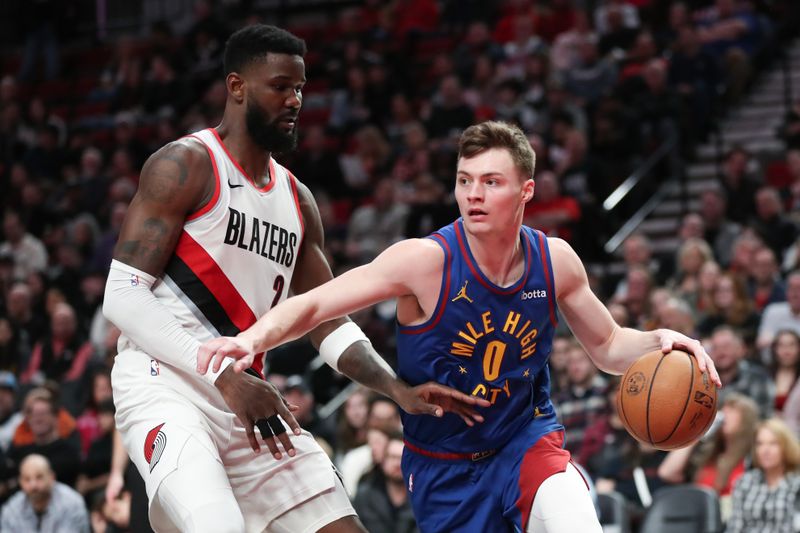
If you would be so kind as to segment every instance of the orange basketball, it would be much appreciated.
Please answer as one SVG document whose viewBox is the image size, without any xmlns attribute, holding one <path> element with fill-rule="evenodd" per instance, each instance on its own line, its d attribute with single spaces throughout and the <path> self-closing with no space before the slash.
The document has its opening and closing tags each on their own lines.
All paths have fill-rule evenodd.
<svg viewBox="0 0 800 533">
<path fill-rule="evenodd" d="M 617 397 L 618 412 L 628 432 L 638 440 L 663 450 L 669 450 L 687 446 L 702 436 L 716 417 L 717 391 L 707 372 L 701 374 L 695 357 L 677 349 L 665 355 L 659 350 L 644 355 L 631 365 L 623 377 Z"/>
</svg>

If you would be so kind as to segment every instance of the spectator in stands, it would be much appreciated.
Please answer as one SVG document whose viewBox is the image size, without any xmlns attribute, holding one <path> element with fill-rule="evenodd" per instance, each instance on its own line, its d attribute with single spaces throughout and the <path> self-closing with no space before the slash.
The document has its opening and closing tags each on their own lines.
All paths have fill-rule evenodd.
<svg viewBox="0 0 800 533">
<path fill-rule="evenodd" d="M 795 270 L 786 276 L 786 301 L 773 303 L 766 306 L 761 317 L 756 344 L 759 349 L 763 349 L 769 346 L 773 341 L 777 332 L 785 329 L 800 334 L 800 270 Z"/>
<path fill-rule="evenodd" d="M 639 28 L 640 24 L 639 15 L 637 10 L 631 3 L 620 0 L 608 0 L 597 7 L 594 11 L 594 25 L 597 31 L 602 35 L 610 31 L 611 27 L 609 16 L 614 12 L 620 12 L 624 27 L 635 29 Z"/>
<path fill-rule="evenodd" d="M 4 313 L 11 331 L 11 339 L 7 342 L 14 343 L 8 354 L 13 354 L 14 359 L 7 359 L 3 361 L 3 369 L 18 373 L 29 358 L 34 346 L 38 339 L 42 338 L 47 328 L 46 323 L 34 307 L 33 296 L 30 286 L 22 280 L 13 284 L 6 294 Z"/>
<path fill-rule="evenodd" d="M 669 64 L 669 82 L 677 91 L 690 111 L 691 123 L 698 131 L 697 139 L 702 139 L 710 126 L 718 91 L 719 79 L 716 62 L 712 56 L 702 49 L 696 28 L 688 23 L 678 29 L 678 35 Z"/>
<path fill-rule="evenodd" d="M 617 57 L 624 57 L 624 55 L 632 46 L 639 32 L 638 28 L 625 26 L 624 13 L 624 8 L 629 6 L 617 4 L 608 4 L 605 19 L 607 28 L 600 38 L 599 43 L 599 51 L 604 57 L 610 53 Z"/>
<path fill-rule="evenodd" d="M 687 447 L 671 451 L 660 465 L 658 472 L 660 477 L 670 483 L 684 483 L 689 482 L 712 489 L 724 500 L 729 499 L 736 481 L 742 476 L 747 468 L 759 419 L 758 407 L 754 401 L 738 393 L 733 393 L 728 395 L 722 405 L 719 416 L 723 416 L 721 426 L 713 433 Z M 723 509 L 729 509 L 730 505 L 723 505 Z"/>
<path fill-rule="evenodd" d="M 580 61 L 580 45 L 587 38 L 594 38 L 592 28 L 587 13 L 582 10 L 578 10 L 575 14 L 575 18 L 573 27 L 557 35 L 550 50 L 550 62 L 556 75 L 561 75 L 565 72 L 577 66 Z"/>
<path fill-rule="evenodd" d="M 635 325 L 645 322 L 651 312 L 649 308 L 651 291 L 653 290 L 654 282 L 649 270 L 643 266 L 636 265 L 628 268 L 624 281 L 625 289 L 620 296 L 614 296 L 612 301 L 623 305 L 626 309 L 629 315 L 630 322 Z"/>
<path fill-rule="evenodd" d="M 649 151 L 654 150 L 660 144 L 679 132 L 686 123 L 686 116 L 679 97 L 675 91 L 667 84 L 668 71 L 666 62 L 662 59 L 649 59 L 640 73 L 645 85 L 645 90 L 638 95 L 634 102 L 634 106 L 641 133 L 643 137 L 645 149 Z"/>
<path fill-rule="evenodd" d="M 769 416 L 773 413 L 775 398 L 775 385 L 766 371 L 745 358 L 746 352 L 745 345 L 739 333 L 729 326 L 720 326 L 713 333 L 710 339 L 710 347 L 709 354 L 713 359 L 724 386 L 718 393 L 720 403 L 724 403 L 727 395 L 737 392 L 754 400 L 758 406 L 761 418 Z"/>
<path fill-rule="evenodd" d="M 408 208 L 403 204 L 395 202 L 395 184 L 390 178 L 384 178 L 377 183 L 373 197 L 373 203 L 358 208 L 353 212 L 348 230 L 347 253 L 348 258 L 356 264 L 363 264 L 372 260 L 382 251 L 392 244 L 402 239 L 405 227 Z"/>
<path fill-rule="evenodd" d="M 573 341 L 569 349 L 566 373 L 568 383 L 566 388 L 553 396 L 554 404 L 558 406 L 557 414 L 561 423 L 567 428 L 565 434 L 565 446 L 574 456 L 579 456 L 583 443 L 584 433 L 600 416 L 605 414 L 609 407 L 605 395 L 608 384 L 606 380 L 598 371 L 585 351 L 577 341 Z"/>
<path fill-rule="evenodd" d="M 368 403 L 367 428 L 367 443 L 351 450 L 342 458 L 339 465 L 343 483 L 349 494 L 354 497 L 361 478 L 375 466 L 381 464 L 388 439 L 387 434 L 403 430 L 398 406 L 388 398 L 375 395 L 370 398 Z"/>
<path fill-rule="evenodd" d="M 403 434 L 395 431 L 388 435 L 381 463 L 359 485 L 353 503 L 361 521 L 368 531 L 387 533 L 415 533 L 419 531 L 411 509 L 407 491 L 413 490 L 413 487 L 406 488 L 401 466 L 404 445 Z"/>
<path fill-rule="evenodd" d="M 729 102 L 738 102 L 752 71 L 751 60 L 761 42 L 761 28 L 755 15 L 743 6 L 738 6 L 736 0 L 716 0 L 714 6 L 698 15 L 699 37 L 705 48 L 718 62 L 722 66 L 727 78 Z"/>
<path fill-rule="evenodd" d="M 611 407 L 607 416 L 599 418 L 585 433 L 584 444 L 578 457 L 579 463 L 585 466 L 594 479 L 597 492 L 601 494 L 615 491 L 623 495 L 630 505 L 633 515 L 637 517 L 643 513 L 643 506 L 657 489 L 666 484 L 658 475 L 658 468 L 667 453 L 636 441 L 629 433 L 622 423 L 617 407 L 616 397 L 618 393 L 620 378 L 613 377 L 605 394 L 606 400 Z"/>
<path fill-rule="evenodd" d="M 110 398 L 100 403 L 97 408 L 99 433 L 91 443 L 82 463 L 81 472 L 76 482 L 76 490 L 83 495 L 90 498 L 94 493 L 104 490 L 109 478 L 112 456 L 115 406 Z"/>
<path fill-rule="evenodd" d="M 708 310 L 712 308 L 713 304 L 714 291 L 718 277 L 720 276 L 721 269 L 718 263 L 714 261 L 707 261 L 701 268 L 698 277 L 698 290 L 694 304 L 694 310 L 697 316 L 708 312 Z"/>
<path fill-rule="evenodd" d="M 464 94 L 462 86 L 457 76 L 451 75 L 442 79 L 437 92 L 432 99 L 432 108 L 426 124 L 428 132 L 433 140 L 449 141 L 444 144 L 449 145 L 454 142 L 460 132 L 474 122 L 474 113 L 464 99 Z"/>
<path fill-rule="evenodd" d="M 752 345 L 755 339 L 759 321 L 759 317 L 753 309 L 752 301 L 749 297 L 745 284 L 741 277 L 728 273 L 723 273 L 718 276 L 714 286 L 714 291 L 710 307 L 704 313 L 698 324 L 698 333 L 703 337 L 707 337 L 718 327 L 724 325 L 734 327 L 748 345 Z"/>
<path fill-rule="evenodd" d="M 708 244 L 700 238 L 694 238 L 690 237 L 682 241 L 677 253 L 677 269 L 674 275 L 667 285 L 679 296 L 693 302 L 697 300 L 700 284 L 699 279 L 702 266 L 708 261 L 713 259 L 713 254 Z"/>
<path fill-rule="evenodd" d="M 368 409 L 368 397 L 369 393 L 368 389 L 359 387 L 347 398 L 342 408 L 338 413 L 338 419 L 336 433 L 336 455 L 340 458 L 346 453 L 355 448 L 366 444 L 366 440 Z"/>
<path fill-rule="evenodd" d="M 59 434 L 59 412 L 52 394 L 46 389 L 37 388 L 32 390 L 26 395 L 23 407 L 24 423 L 29 429 L 33 440 L 28 444 L 17 444 L 17 436 L 8 451 L 8 457 L 16 465 L 21 465 L 24 458 L 32 454 L 39 454 L 47 458 L 58 480 L 67 485 L 74 486 L 81 466 L 77 433 L 73 429 L 66 439 Z M 17 431 L 18 435 L 24 426 L 20 426 Z"/>
<path fill-rule="evenodd" d="M 343 87 L 332 92 L 330 103 L 331 110 L 328 123 L 329 127 L 336 131 L 348 134 L 370 122 L 375 117 L 371 117 L 369 108 L 367 104 L 366 85 L 366 76 L 363 66 L 351 66 L 346 71 L 345 83 Z"/>
<path fill-rule="evenodd" d="M 463 38 L 453 52 L 453 59 L 456 71 L 462 81 L 469 80 L 473 74 L 478 56 L 486 56 L 493 63 L 497 63 L 503 56 L 503 48 L 497 43 L 492 40 L 487 23 L 481 20 L 475 20 L 470 23 Z"/>
<path fill-rule="evenodd" d="M 548 364 L 551 375 L 551 391 L 554 395 L 566 390 L 569 386 L 569 379 L 567 375 L 567 367 L 569 363 L 569 353 L 575 338 L 562 334 L 558 334 L 554 337 Z"/>
<path fill-rule="evenodd" d="M 5 240 L 0 243 L 0 254 L 10 253 L 14 260 L 14 267 L 13 274 L 16 279 L 23 280 L 31 273 L 37 271 L 42 271 L 47 267 L 48 255 L 43 243 L 36 237 L 28 232 L 26 226 L 19 213 L 10 209 L 5 212 L 3 219 L 3 233 Z"/>
<path fill-rule="evenodd" d="M 21 375 L 21 383 L 28 383 L 41 382 L 45 379 L 52 379 L 58 382 L 67 382 L 80 383 L 83 378 L 90 360 L 93 353 L 93 347 L 82 332 L 78 328 L 77 318 L 73 307 L 66 303 L 58 303 L 51 316 L 49 333 L 35 345 L 29 364 Z M 75 412 L 76 403 L 71 402 L 66 406 L 70 411 Z"/>
<path fill-rule="evenodd" d="M 293 412 L 296 420 L 302 427 L 313 434 L 315 438 L 324 440 L 330 448 L 335 445 L 335 431 L 330 421 L 320 418 L 316 408 L 315 398 L 305 378 L 300 375 L 292 375 L 287 377 L 285 384 L 281 390 L 287 402 L 299 406 L 299 409 Z"/>
<path fill-rule="evenodd" d="M 730 262 L 733 243 L 741 231 L 740 226 L 727 218 L 727 199 L 726 194 L 721 186 L 716 186 L 701 192 L 700 199 L 701 203 L 700 212 L 705 228 L 704 239 L 712 246 L 717 261 L 722 265 L 727 266 Z"/>
<path fill-rule="evenodd" d="M 750 220 L 749 224 L 769 248 L 775 253 L 776 257 L 783 257 L 784 252 L 795 240 L 800 235 L 797 225 L 784 214 L 784 209 L 777 189 L 770 186 L 760 187 L 755 195 L 756 205 L 755 216 Z"/>
<path fill-rule="evenodd" d="M 380 130 L 374 126 L 366 126 L 355 132 L 355 153 L 341 155 L 339 160 L 346 184 L 351 192 L 351 197 L 366 196 L 371 192 L 374 185 L 380 178 L 387 174 L 390 169 L 391 157 L 391 148 Z"/>
<path fill-rule="evenodd" d="M 669 297 L 657 311 L 656 317 L 659 327 L 675 330 L 688 336 L 697 337 L 695 320 L 691 305 L 685 299 L 674 297 Z"/>
<path fill-rule="evenodd" d="M 416 121 L 407 124 L 402 135 L 402 142 L 391 173 L 393 179 L 400 185 L 406 185 L 422 174 L 430 171 L 432 155 L 429 148 L 427 132 L 422 123 Z"/>
<path fill-rule="evenodd" d="M 775 403 L 775 413 L 781 415 L 790 394 L 797 384 L 800 377 L 800 335 L 793 331 L 783 330 L 778 332 L 771 346 L 768 364 L 771 372 L 771 376 L 776 388 Z"/>
<path fill-rule="evenodd" d="M 13 436 L 23 419 L 22 413 L 17 410 L 17 401 L 16 394 L 18 390 L 18 386 L 17 381 L 13 373 L 6 371 L 0 371 L 0 453 L 5 453 L 8 449 L 11 443 Z"/>
<path fill-rule="evenodd" d="M 314 191 L 324 191 L 330 198 L 339 199 L 347 198 L 349 192 L 340 168 L 337 154 L 328 146 L 324 128 L 319 123 L 304 127 L 305 136 L 301 153 L 301 157 L 296 158 L 292 166 L 297 176 Z"/>
<path fill-rule="evenodd" d="M 30 454 L 20 463 L 19 483 L 22 490 L 15 495 L 3 506 L 0 521 L 0 530 L 12 532 L 34 531 L 90 533 L 89 518 L 83 498 L 73 489 L 58 479 L 47 458 L 37 454 Z"/>
<path fill-rule="evenodd" d="M 524 216 L 524 223 L 542 231 L 550 237 L 559 237 L 572 243 L 573 232 L 581 216 L 580 206 L 574 197 L 562 195 L 556 175 L 551 171 L 542 171 L 537 174 L 536 181 L 536 193 L 532 201 L 526 205 Z"/>
<path fill-rule="evenodd" d="M 766 306 L 773 303 L 785 301 L 786 297 L 786 287 L 780 276 L 779 267 L 774 252 L 765 246 L 755 253 L 748 283 L 748 292 L 757 312 L 762 312 Z"/>
<path fill-rule="evenodd" d="M 753 460 L 754 468 L 745 473 L 736 484 L 733 494 L 733 512 L 725 531 L 729 533 L 748 533 L 758 531 L 795 531 L 797 524 L 797 503 L 800 496 L 800 476 L 797 471 L 800 464 L 800 444 L 796 435 L 779 419 L 774 418 L 765 421 L 759 425 L 756 436 Z"/>
<path fill-rule="evenodd" d="M 723 160 L 721 170 L 721 180 L 720 184 L 725 192 L 726 198 L 726 215 L 728 219 L 738 223 L 746 223 L 755 213 L 755 199 L 757 188 L 757 181 L 753 174 L 754 161 L 750 152 L 741 146 L 734 146 L 726 154 Z"/>
<path fill-rule="evenodd" d="M 100 420 L 99 408 L 102 403 L 112 398 L 111 379 L 110 373 L 107 369 L 101 368 L 94 372 L 92 376 L 89 400 L 85 408 L 80 416 L 76 420 L 77 429 L 80 436 L 82 457 L 86 457 L 92 442 L 99 438 L 103 432 L 101 427 Z"/>
<path fill-rule="evenodd" d="M 610 93 L 617 79 L 617 70 L 614 64 L 600 55 L 595 37 L 587 36 L 580 45 L 580 60 L 578 65 L 570 71 L 563 72 L 563 84 L 567 92 L 577 99 L 579 103 L 590 105 L 598 101 L 601 97 Z"/>
<path fill-rule="evenodd" d="M 739 237 L 735 239 L 731 252 L 731 259 L 728 265 L 728 271 L 738 276 L 745 278 L 751 273 L 752 266 L 756 252 L 761 249 L 764 245 L 760 238 L 755 234 L 751 228 L 745 227 Z"/>
<path fill-rule="evenodd" d="M 179 114 L 183 112 L 187 105 L 187 98 L 191 93 L 185 82 L 177 74 L 173 65 L 168 57 L 162 54 L 156 54 L 151 57 L 149 70 L 147 74 L 143 89 L 143 98 L 142 105 L 145 112 L 154 114 L 164 109 L 170 109 Z"/>
</svg>

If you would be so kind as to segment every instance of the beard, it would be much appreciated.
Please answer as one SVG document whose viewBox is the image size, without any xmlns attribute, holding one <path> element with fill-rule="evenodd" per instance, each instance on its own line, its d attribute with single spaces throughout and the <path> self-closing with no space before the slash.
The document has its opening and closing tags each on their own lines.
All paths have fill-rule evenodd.
<svg viewBox="0 0 800 533">
<path fill-rule="evenodd" d="M 267 151 L 271 152 L 282 153 L 291 151 L 296 148 L 298 136 L 297 121 L 291 132 L 287 132 L 281 129 L 276 121 L 271 120 L 263 110 L 258 105 L 248 102 L 245 117 L 247 129 L 248 133 L 255 143 Z"/>
</svg>

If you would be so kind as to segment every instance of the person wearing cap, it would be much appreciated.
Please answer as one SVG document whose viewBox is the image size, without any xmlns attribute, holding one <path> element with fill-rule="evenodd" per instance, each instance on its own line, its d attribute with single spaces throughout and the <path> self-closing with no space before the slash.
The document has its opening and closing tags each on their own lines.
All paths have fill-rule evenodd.
<svg viewBox="0 0 800 533">
<path fill-rule="evenodd" d="M 17 381 L 15 375 L 5 370 L 0 373 L 0 448 L 3 452 L 7 451 L 10 445 L 14 434 L 17 428 L 21 423 L 24 417 L 16 408 L 17 400 L 16 396 L 17 388 Z"/>
</svg>

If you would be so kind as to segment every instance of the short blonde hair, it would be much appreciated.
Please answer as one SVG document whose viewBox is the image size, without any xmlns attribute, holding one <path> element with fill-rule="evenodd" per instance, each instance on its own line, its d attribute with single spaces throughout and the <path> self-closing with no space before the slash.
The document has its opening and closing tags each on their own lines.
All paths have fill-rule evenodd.
<svg viewBox="0 0 800 533">
<path fill-rule="evenodd" d="M 762 429 L 768 429 L 777 439 L 782 451 L 782 459 L 784 467 L 787 472 L 792 471 L 796 471 L 800 465 L 800 442 L 791 429 L 782 419 L 773 417 L 762 422 L 758 425 L 755 438 Z M 756 468 L 761 468 L 758 459 L 758 455 L 754 453 L 753 464 Z"/>
</svg>

